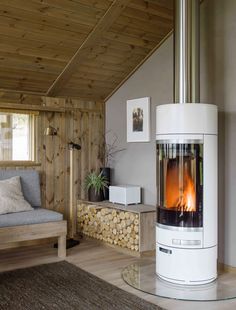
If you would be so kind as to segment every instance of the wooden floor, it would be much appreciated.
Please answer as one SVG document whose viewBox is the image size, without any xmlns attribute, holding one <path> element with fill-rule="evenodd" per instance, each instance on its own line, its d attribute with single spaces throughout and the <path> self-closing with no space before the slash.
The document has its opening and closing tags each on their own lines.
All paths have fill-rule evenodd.
<svg viewBox="0 0 236 310">
<path fill-rule="evenodd" d="M 184 310 L 189 309 L 193 310 L 198 309 L 210 310 L 217 309 L 222 310 L 229 309 L 236 310 L 236 300 L 223 301 L 217 302 L 193 302 L 179 301 L 161 298 L 156 297 L 136 290 L 124 283 L 121 277 L 121 271 L 125 266 L 138 260 L 153 260 L 154 257 L 139 258 L 122 253 L 108 246 L 102 244 L 94 240 L 83 240 L 80 245 L 69 250 L 68 251 L 68 256 L 66 260 L 71 263 L 76 265 L 85 270 L 123 289 L 139 296 L 166 309 Z M 42 246 L 26 247 L 3 250 L 0 251 L 0 272 L 19 268 L 23 268 L 36 265 L 59 261 L 57 257 L 57 250 L 48 245 L 40 245 Z"/>
</svg>

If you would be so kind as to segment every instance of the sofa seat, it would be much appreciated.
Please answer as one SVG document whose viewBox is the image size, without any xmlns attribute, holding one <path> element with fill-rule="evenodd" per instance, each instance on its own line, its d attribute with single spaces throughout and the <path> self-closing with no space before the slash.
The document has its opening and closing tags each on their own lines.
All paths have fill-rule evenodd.
<svg viewBox="0 0 236 310">
<path fill-rule="evenodd" d="M 63 220 L 63 215 L 57 212 L 41 208 L 36 208 L 35 210 L 29 211 L 13 213 L 3 214 L 5 215 L 0 215 L 0 228 L 3 227 L 8 227 L 26 225 L 34 224 L 38 224 L 50 222 L 61 221 Z"/>
</svg>

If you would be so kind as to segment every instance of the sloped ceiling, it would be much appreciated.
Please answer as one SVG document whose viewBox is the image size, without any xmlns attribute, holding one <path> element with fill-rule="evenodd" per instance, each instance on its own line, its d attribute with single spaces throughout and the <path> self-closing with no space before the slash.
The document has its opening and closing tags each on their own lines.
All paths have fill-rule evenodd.
<svg viewBox="0 0 236 310">
<path fill-rule="evenodd" d="M 100 100 L 109 96 L 162 41 L 171 31 L 173 27 L 173 0 L 154 0 L 150 1 L 138 0 L 29 0 L 1 0 L 0 13 L 0 89 L 5 90 L 36 93 L 53 96 L 66 96 Z"/>
</svg>

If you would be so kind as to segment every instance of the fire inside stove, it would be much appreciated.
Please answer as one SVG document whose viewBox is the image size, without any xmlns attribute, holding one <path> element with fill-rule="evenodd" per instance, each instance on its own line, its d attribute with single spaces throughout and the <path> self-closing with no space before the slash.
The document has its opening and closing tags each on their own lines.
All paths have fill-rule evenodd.
<svg viewBox="0 0 236 310">
<path fill-rule="evenodd" d="M 173 226 L 192 227 L 202 227 L 202 211 L 203 207 L 202 203 L 203 197 L 203 148 L 203 144 L 189 143 L 158 143 L 157 146 L 158 169 L 159 199 L 157 217 L 158 222 L 161 224 Z"/>
<path fill-rule="evenodd" d="M 196 192 L 194 182 L 191 176 L 186 162 L 183 167 L 176 161 L 170 161 L 167 166 L 166 189 L 166 208 L 176 208 L 177 210 L 190 211 L 196 211 Z"/>
</svg>

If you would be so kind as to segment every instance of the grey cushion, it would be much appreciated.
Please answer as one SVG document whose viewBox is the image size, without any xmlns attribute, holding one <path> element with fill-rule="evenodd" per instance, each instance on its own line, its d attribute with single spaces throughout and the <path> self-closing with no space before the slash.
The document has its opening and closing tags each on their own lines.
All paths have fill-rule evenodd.
<svg viewBox="0 0 236 310">
<path fill-rule="evenodd" d="M 20 179 L 19 175 L 5 180 L 0 180 L 0 215 L 4 214 L 18 212 L 34 210 L 31 206 L 25 199 L 22 192 L 22 188 Z"/>
<path fill-rule="evenodd" d="M 29 202 L 32 207 L 40 207 L 41 205 L 40 181 L 38 172 L 34 170 L 0 170 L 0 180 L 3 180 L 8 179 L 15 176 L 20 176 L 21 180 L 22 191 L 25 199 Z"/>
<path fill-rule="evenodd" d="M 63 215 L 57 212 L 48 210 L 42 208 L 38 208 L 31 211 L 27 211 L 23 212 L 6 214 L 0 216 L 0 228 L 3 227 L 8 227 L 24 225 L 35 224 L 57 221 L 63 220 Z"/>
</svg>

